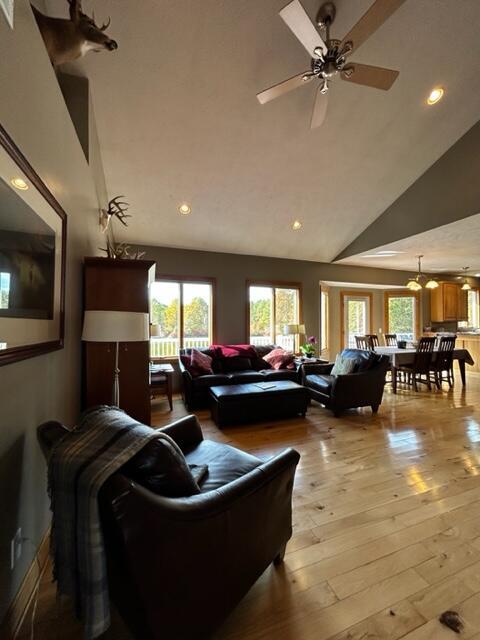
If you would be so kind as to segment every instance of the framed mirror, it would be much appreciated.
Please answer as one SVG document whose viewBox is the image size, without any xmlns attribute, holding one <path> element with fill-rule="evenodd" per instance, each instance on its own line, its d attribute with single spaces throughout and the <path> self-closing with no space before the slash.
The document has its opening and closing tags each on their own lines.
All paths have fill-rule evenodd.
<svg viewBox="0 0 480 640">
<path fill-rule="evenodd" d="M 0 366 L 63 348 L 64 341 L 65 269 L 67 216 L 50 191 L 4 129 L 0 125 Z"/>
</svg>

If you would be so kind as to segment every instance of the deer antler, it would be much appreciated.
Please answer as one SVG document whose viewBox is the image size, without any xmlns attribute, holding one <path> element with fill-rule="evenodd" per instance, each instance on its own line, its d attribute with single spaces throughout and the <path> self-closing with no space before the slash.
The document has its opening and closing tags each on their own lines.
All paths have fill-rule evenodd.
<svg viewBox="0 0 480 640">
<path fill-rule="evenodd" d="M 82 10 L 81 5 L 81 0 L 68 0 L 69 6 L 70 17 L 73 22 L 78 22 Z"/>
<path fill-rule="evenodd" d="M 121 200 L 119 200 L 125 196 L 120 195 L 110 200 L 108 204 L 108 208 L 107 213 L 110 217 L 114 216 L 125 226 L 129 226 L 125 220 L 125 219 L 133 216 L 126 213 L 130 204 Z"/>
<path fill-rule="evenodd" d="M 98 29 L 103 32 L 104 31 L 110 26 L 111 19 L 109 16 L 107 23 L 105 23 L 100 27 L 96 24 L 95 15 L 94 11 L 92 11 L 92 18 L 93 22 Z"/>
<path fill-rule="evenodd" d="M 100 26 L 99 28 L 101 31 L 105 31 L 109 27 L 111 22 L 111 18 L 109 16 L 107 23 L 104 23 L 101 28 Z"/>
</svg>

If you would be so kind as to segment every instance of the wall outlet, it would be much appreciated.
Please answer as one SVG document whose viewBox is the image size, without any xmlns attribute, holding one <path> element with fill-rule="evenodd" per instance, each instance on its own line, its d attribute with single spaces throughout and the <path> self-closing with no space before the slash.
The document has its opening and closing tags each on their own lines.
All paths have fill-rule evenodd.
<svg viewBox="0 0 480 640">
<path fill-rule="evenodd" d="M 16 563 L 20 560 L 22 553 L 22 531 L 20 527 L 16 533 L 14 537 L 11 541 L 11 556 L 10 561 L 11 570 L 15 569 L 14 568 Z"/>
</svg>

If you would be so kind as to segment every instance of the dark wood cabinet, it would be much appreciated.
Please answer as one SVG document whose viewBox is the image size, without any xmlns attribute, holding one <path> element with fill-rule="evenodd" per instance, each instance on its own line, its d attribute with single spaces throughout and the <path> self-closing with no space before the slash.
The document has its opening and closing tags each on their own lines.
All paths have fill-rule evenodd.
<svg viewBox="0 0 480 640">
<path fill-rule="evenodd" d="M 105 258 L 84 258 L 84 310 L 130 311 L 149 314 L 149 286 L 155 276 L 155 262 L 143 260 L 117 260 Z M 119 353 L 120 385 L 120 406 L 132 417 L 145 424 L 150 425 L 149 352 L 149 342 L 120 343 Z M 111 404 L 114 367 L 115 347 L 114 343 L 85 342 L 84 347 L 83 370 L 83 406 L 86 408 L 100 404 Z"/>
<path fill-rule="evenodd" d="M 468 315 L 467 304 L 467 292 L 463 291 L 460 284 L 448 282 L 441 282 L 437 289 L 432 290 L 431 295 L 431 319 L 433 322 L 456 321 L 466 320 Z"/>
</svg>

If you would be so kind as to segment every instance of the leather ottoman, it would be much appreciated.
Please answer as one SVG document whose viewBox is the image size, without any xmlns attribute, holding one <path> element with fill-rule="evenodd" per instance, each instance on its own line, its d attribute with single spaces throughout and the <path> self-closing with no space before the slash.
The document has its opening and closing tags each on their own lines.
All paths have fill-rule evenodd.
<svg viewBox="0 0 480 640">
<path fill-rule="evenodd" d="M 292 381 L 278 381 L 270 383 L 256 383 L 215 386 L 210 388 L 211 416 L 218 426 L 256 421 L 275 418 L 282 418 L 300 415 L 305 416 L 309 399 L 309 395 L 307 389 Z"/>
</svg>

